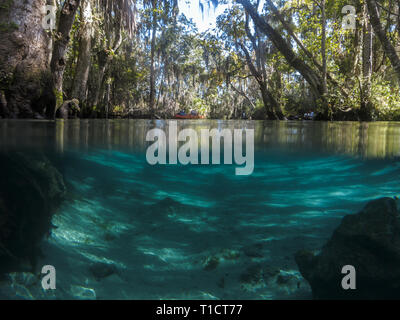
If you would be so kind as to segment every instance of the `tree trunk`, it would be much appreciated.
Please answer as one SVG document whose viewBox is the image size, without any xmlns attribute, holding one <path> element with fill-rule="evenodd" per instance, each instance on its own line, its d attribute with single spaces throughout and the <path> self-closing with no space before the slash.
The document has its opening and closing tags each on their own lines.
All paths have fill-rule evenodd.
<svg viewBox="0 0 400 320">
<path fill-rule="evenodd" d="M 373 53 L 372 49 L 373 43 L 373 38 L 372 27 L 369 21 L 368 16 L 368 10 L 366 5 L 364 5 L 363 12 L 363 36 L 362 59 L 362 89 L 361 106 L 359 114 L 360 119 L 363 120 L 368 121 L 372 119 L 371 112 L 372 112 L 371 93 L 371 79 L 373 68 Z"/>
<path fill-rule="evenodd" d="M 323 67 L 317 60 L 310 51 L 306 48 L 301 40 L 297 36 L 294 32 L 291 26 L 287 23 L 282 15 L 279 11 L 275 6 L 271 0 L 266 0 L 266 3 L 272 11 L 282 24 L 291 37 L 295 40 L 296 43 L 306 55 L 312 62 L 317 69 L 323 74 Z M 343 95 L 347 96 L 349 93 L 342 87 L 339 84 L 331 75 L 328 71 L 327 73 L 327 80 L 329 80 L 331 84 L 340 90 Z"/>
<path fill-rule="evenodd" d="M 156 43 L 157 23 L 156 4 L 156 0 L 152 0 L 152 15 L 153 19 L 152 24 L 152 32 L 151 49 L 150 82 L 150 88 L 149 107 L 150 113 L 152 117 L 155 113 L 155 98 L 156 94 L 155 89 L 155 49 Z"/>
<path fill-rule="evenodd" d="M 286 118 L 284 114 L 283 113 L 281 105 L 282 105 L 282 75 L 280 71 L 278 69 L 279 62 L 277 62 L 273 65 L 273 69 L 271 70 L 272 76 L 269 82 L 269 85 L 272 90 L 275 94 L 275 99 L 277 104 L 276 106 L 275 113 L 277 116 L 279 120 L 286 120 Z"/>
<path fill-rule="evenodd" d="M 277 115 L 275 115 L 274 110 L 278 109 L 279 111 L 280 107 L 277 102 L 274 98 L 270 91 L 268 90 L 266 81 L 260 71 L 257 70 L 251 59 L 250 54 L 245 46 L 241 43 L 239 44 L 243 51 L 245 55 L 246 61 L 252 75 L 255 79 L 259 85 L 260 90 L 263 102 L 265 108 L 267 113 L 268 119 L 273 120 L 277 120 Z"/>
<path fill-rule="evenodd" d="M 277 115 L 275 115 L 274 110 L 276 107 L 277 103 L 270 91 L 267 88 L 267 86 L 265 82 L 259 82 L 259 85 L 263 102 L 266 109 L 267 115 L 269 120 L 278 120 Z"/>
<path fill-rule="evenodd" d="M 97 85 L 95 89 L 94 99 L 93 104 L 94 108 L 98 106 L 101 95 L 102 97 L 103 90 L 102 86 L 104 82 L 104 78 L 107 70 L 109 66 L 113 59 L 113 55 L 117 52 L 120 47 L 122 43 L 122 32 L 121 34 L 122 22 L 121 14 L 120 11 L 117 15 L 117 21 L 115 26 L 116 30 L 116 34 L 114 43 L 112 49 L 113 52 L 111 52 L 107 49 L 102 50 L 98 55 L 99 63 L 99 72 L 97 81 Z M 110 40 L 111 34 L 106 35 Z"/>
<path fill-rule="evenodd" d="M 247 0 L 237 0 L 238 3 L 242 4 L 245 9 L 251 16 L 255 24 L 262 32 L 268 36 L 275 46 L 282 54 L 285 58 L 291 67 L 292 67 L 300 73 L 311 87 L 313 91 L 316 95 L 321 101 L 325 101 L 323 91 L 323 81 L 321 77 L 310 67 L 302 60 L 298 57 L 285 39 L 264 19 L 259 15 L 251 3 Z"/>
<path fill-rule="evenodd" d="M 63 77 L 66 64 L 65 59 L 65 55 L 70 39 L 70 32 L 75 19 L 75 15 L 81 0 L 66 0 L 62 8 L 59 20 L 58 28 L 52 56 L 51 65 L 53 91 L 56 98 L 56 103 L 55 108 L 51 108 L 47 112 L 47 116 L 54 119 L 57 109 L 63 104 Z"/>
<path fill-rule="evenodd" d="M 325 0 L 321 0 L 321 12 L 322 18 L 321 16 L 322 21 L 321 25 L 322 31 L 321 38 L 321 47 L 322 67 L 323 90 L 323 92 L 325 96 L 328 92 L 327 85 L 327 68 L 326 47 L 326 2 Z"/>
<path fill-rule="evenodd" d="M 256 107 L 252 101 L 244 91 L 237 88 L 231 83 L 230 85 L 232 89 L 240 95 L 245 99 L 248 101 L 251 106 L 253 110 L 257 108 Z"/>
<path fill-rule="evenodd" d="M 2 26 L 0 30 L 0 89 L 2 100 L 0 113 L 3 117 L 20 118 L 26 118 L 39 117 L 43 116 L 46 106 L 54 103 L 54 97 L 49 89 L 51 81 L 48 62 L 50 38 L 43 27 L 42 23 L 47 13 L 45 12 L 46 0 L 14 0 L 12 1 L 2 1 L 2 7 L 0 11 L 0 19 Z"/>
<path fill-rule="evenodd" d="M 5 95 L 3 91 L 0 91 L 0 118 L 4 118 L 8 116 L 9 112 L 7 104 L 7 99 L 6 101 Z"/>
<path fill-rule="evenodd" d="M 274 97 L 268 88 L 268 79 L 267 72 L 265 67 L 266 61 L 266 50 L 263 43 L 261 42 L 258 29 L 257 25 L 255 28 L 256 36 L 253 36 L 250 31 L 248 14 L 246 14 L 245 30 L 248 37 L 251 41 L 254 50 L 256 55 L 256 64 L 254 64 L 251 57 L 249 52 L 246 47 L 243 43 L 238 44 L 241 48 L 244 53 L 247 64 L 251 73 L 256 80 L 259 85 L 264 105 L 266 109 L 267 115 L 269 119 L 274 120 L 278 119 L 283 120 L 284 118 L 281 107 L 279 103 Z"/>
<path fill-rule="evenodd" d="M 110 101 L 111 86 L 108 80 L 107 83 L 106 98 L 105 105 L 105 109 L 106 119 L 110 118 L 109 117 L 110 103 Z"/>
<path fill-rule="evenodd" d="M 389 59 L 396 74 L 400 84 L 400 59 L 395 49 L 382 26 L 380 20 L 380 16 L 378 10 L 377 5 L 375 0 L 366 0 L 367 2 L 368 9 L 370 16 L 370 22 L 375 32 L 383 47 L 385 53 Z"/>
<path fill-rule="evenodd" d="M 87 85 L 89 74 L 91 58 L 91 48 L 92 26 L 92 11 L 91 7 L 90 0 L 83 0 L 81 4 L 81 16 L 82 18 L 81 31 L 79 43 L 79 53 L 72 90 L 72 98 L 78 99 L 80 103 L 81 109 L 86 105 L 87 97 Z"/>
</svg>

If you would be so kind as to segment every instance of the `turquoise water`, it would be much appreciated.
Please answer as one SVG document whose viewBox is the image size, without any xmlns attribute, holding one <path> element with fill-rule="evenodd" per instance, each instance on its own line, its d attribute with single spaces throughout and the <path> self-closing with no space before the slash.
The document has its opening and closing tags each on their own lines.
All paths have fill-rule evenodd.
<svg viewBox="0 0 400 320">
<path fill-rule="evenodd" d="M 179 121 L 179 128 L 250 128 L 255 130 L 255 170 L 251 176 L 235 176 L 235 165 L 149 165 L 146 161 L 146 133 L 153 127 L 168 129 L 168 121 L 119 120 L 111 121 L 92 120 L 63 122 L 22 122 L 10 121 L 0 123 L 0 144 L 5 149 L 43 150 L 56 164 L 63 176 L 68 189 L 67 197 L 52 221 L 57 228 L 43 244 L 44 256 L 39 263 L 53 265 L 57 271 L 57 290 L 43 292 L 34 275 L 27 273 L 13 273 L 8 281 L 0 285 L 0 295 L 8 297 L 47 299 L 283 299 L 311 298 L 310 288 L 298 271 L 294 258 L 295 252 L 301 249 L 318 249 L 326 242 L 344 215 L 357 212 L 371 199 L 399 194 L 400 123 L 376 123 L 372 124 L 342 123 L 221 121 Z M 97 278 L 89 267 L 98 262 L 113 264 L 115 269 L 110 276 Z"/>
</svg>

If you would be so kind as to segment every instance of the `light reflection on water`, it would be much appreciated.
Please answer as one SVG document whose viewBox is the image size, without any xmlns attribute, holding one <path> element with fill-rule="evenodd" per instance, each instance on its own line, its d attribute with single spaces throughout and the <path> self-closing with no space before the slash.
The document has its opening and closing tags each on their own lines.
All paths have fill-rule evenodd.
<svg viewBox="0 0 400 320">
<path fill-rule="evenodd" d="M 177 121 L 179 130 L 185 128 L 192 128 L 200 134 L 200 129 L 219 129 L 250 128 L 255 130 L 255 151 L 270 148 L 277 148 L 281 150 L 314 150 L 319 152 L 324 151 L 336 154 L 338 153 L 369 158 L 388 158 L 400 155 L 400 123 L 394 122 L 376 122 L 370 123 L 348 122 L 311 122 L 289 121 L 233 121 L 211 120 L 189 120 L 185 121 Z M 0 145 L 11 147 L 56 147 L 58 151 L 69 147 L 86 149 L 92 147 L 99 147 L 114 150 L 143 150 L 147 145 L 145 140 L 147 132 L 154 127 L 164 129 L 168 132 L 169 121 L 159 120 L 60 120 L 54 121 L 2 120 L 0 124 Z"/>
</svg>

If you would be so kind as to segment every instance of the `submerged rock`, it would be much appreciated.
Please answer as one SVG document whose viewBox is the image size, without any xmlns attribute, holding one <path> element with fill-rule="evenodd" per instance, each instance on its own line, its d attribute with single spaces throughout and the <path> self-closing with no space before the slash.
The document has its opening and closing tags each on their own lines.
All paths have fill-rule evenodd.
<svg viewBox="0 0 400 320">
<path fill-rule="evenodd" d="M 400 224 L 396 201 L 391 198 L 382 198 L 370 202 L 357 214 L 345 216 L 340 225 L 334 232 L 331 238 L 317 255 L 309 251 L 301 251 L 296 254 L 296 261 L 303 276 L 310 284 L 312 289 L 314 298 L 319 299 L 400 299 Z M 347 265 L 353 265 L 356 271 L 356 289 L 343 290 L 341 282 L 346 275 L 341 273 L 342 268 Z"/>
<path fill-rule="evenodd" d="M 260 283 L 264 281 L 264 272 L 263 268 L 261 264 L 253 264 L 248 267 L 240 276 L 240 282 L 243 283 L 252 284 L 256 284 Z"/>
<path fill-rule="evenodd" d="M 291 274 L 285 273 L 280 272 L 278 276 L 277 275 L 276 283 L 280 285 L 286 285 L 290 283 L 290 282 L 294 280 L 292 279 L 297 280 L 295 276 Z"/>
<path fill-rule="evenodd" d="M 255 244 L 243 247 L 243 251 L 246 256 L 248 257 L 255 258 L 259 258 L 263 257 L 263 251 L 262 253 L 263 248 L 263 244 L 261 243 L 257 243 Z"/>
<path fill-rule="evenodd" d="M 280 274 L 280 272 L 281 272 L 279 268 L 267 265 L 268 266 L 264 266 L 260 263 L 255 263 L 246 268 L 246 269 L 240 276 L 240 282 L 245 283 L 255 283 L 266 282 L 274 278 Z"/>
<path fill-rule="evenodd" d="M 0 267 L 0 273 L 15 271 L 20 271 L 26 269 L 28 263 L 35 269 L 36 259 L 41 253 L 39 247 L 43 237 L 49 234 L 52 227 L 51 220 L 53 215 L 63 199 L 65 192 L 65 187 L 62 176 L 44 155 L 39 153 L 2 152 L 0 156 Z"/>
<path fill-rule="evenodd" d="M 90 266 L 89 270 L 92 274 L 98 281 L 102 279 L 117 273 L 119 272 L 114 264 L 103 263 L 99 262 L 100 263 L 95 263 Z"/>
<path fill-rule="evenodd" d="M 80 110 L 79 104 L 79 100 L 75 99 L 73 99 L 64 102 L 61 107 L 57 110 L 56 115 L 57 118 L 61 118 L 66 120 L 70 118 L 76 118 L 79 116 Z"/>
<path fill-rule="evenodd" d="M 214 256 L 210 256 L 212 257 L 207 258 L 207 260 L 205 261 L 203 269 L 206 271 L 211 271 L 217 268 L 220 262 L 219 258 Z"/>
</svg>

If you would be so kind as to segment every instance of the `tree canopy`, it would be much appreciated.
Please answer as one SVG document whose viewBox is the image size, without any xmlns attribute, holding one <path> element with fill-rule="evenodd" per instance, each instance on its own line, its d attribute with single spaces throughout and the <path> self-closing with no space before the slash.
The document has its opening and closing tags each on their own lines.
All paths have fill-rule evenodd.
<svg viewBox="0 0 400 320">
<path fill-rule="evenodd" d="M 217 24 L 205 32 L 199 32 L 193 20 L 181 13 L 180 6 L 185 5 L 175 0 L 85 0 L 47 1 L 41 0 L 42 4 L 57 5 L 56 29 L 50 32 L 43 39 L 51 50 L 45 51 L 49 64 L 47 71 L 51 78 L 53 99 L 47 99 L 37 109 L 37 113 L 52 117 L 65 101 L 78 100 L 80 117 L 151 117 L 168 118 L 182 110 L 188 112 L 195 110 L 206 117 L 219 118 L 287 119 L 301 117 L 308 112 L 314 112 L 320 120 L 400 120 L 400 26 L 399 1 L 391 0 L 274 0 L 200 1 L 198 6 L 207 20 L 205 6 L 214 7 L 224 4 L 225 11 L 217 17 Z M 11 100 L 13 94 L 10 82 L 13 77 L 4 76 L 1 80 L 1 115 L 21 114 Z M 12 6 L 2 9 L 7 18 L 0 28 L 2 33 L 11 35 L 13 22 L 19 30 L 18 22 L 12 21 L 11 10 L 18 10 Z"/>
</svg>

